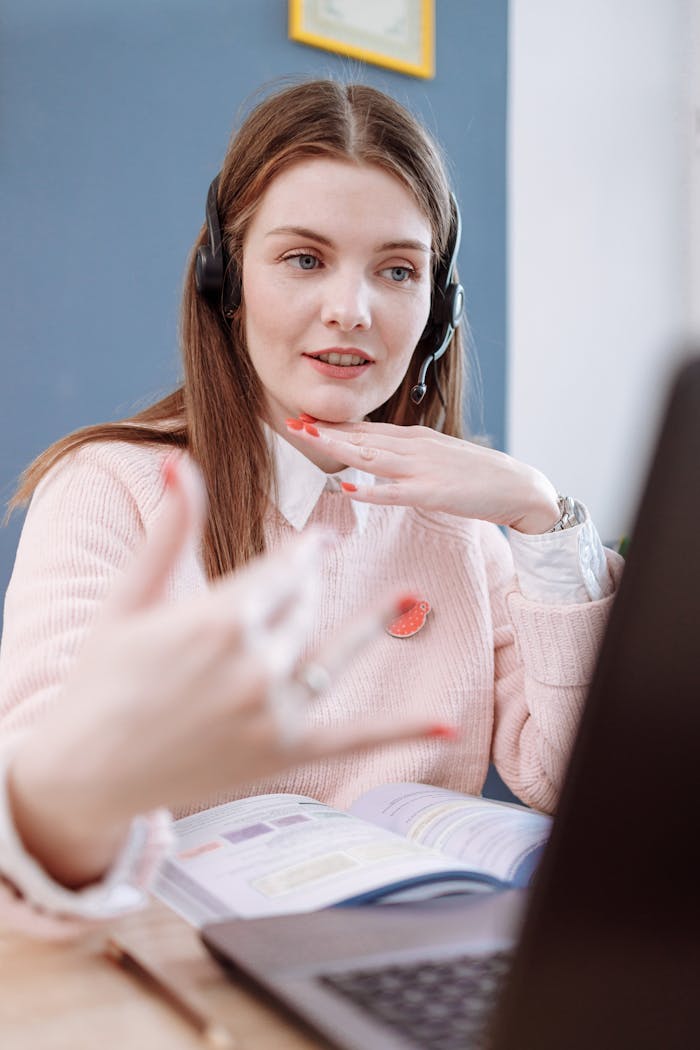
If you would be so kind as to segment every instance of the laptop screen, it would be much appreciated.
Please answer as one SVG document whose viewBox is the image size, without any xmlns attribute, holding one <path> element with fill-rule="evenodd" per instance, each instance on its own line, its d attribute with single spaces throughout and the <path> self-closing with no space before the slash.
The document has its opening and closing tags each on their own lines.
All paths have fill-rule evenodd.
<svg viewBox="0 0 700 1050">
<path fill-rule="evenodd" d="M 623 1048 L 681 1050 L 700 1044 L 700 892 L 694 859 L 700 799 L 700 358 L 685 366 L 675 384 L 632 535 L 629 554 L 582 720 L 553 832 L 539 871 L 509 986 L 500 1011 L 494 1041 L 494 1050 Z"/>
</svg>

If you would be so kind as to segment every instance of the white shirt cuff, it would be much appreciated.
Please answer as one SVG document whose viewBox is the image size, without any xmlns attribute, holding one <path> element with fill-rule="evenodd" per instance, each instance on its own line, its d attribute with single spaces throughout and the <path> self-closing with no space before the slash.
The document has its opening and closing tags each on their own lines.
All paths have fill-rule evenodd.
<svg viewBox="0 0 700 1050">
<path fill-rule="evenodd" d="M 605 551 L 597 531 L 584 505 L 576 501 L 576 511 L 580 524 L 567 529 L 530 536 L 508 528 L 508 535 L 521 593 L 526 599 L 544 604 L 575 604 L 603 598 L 612 593 L 614 585 L 609 572 Z"/>
<path fill-rule="evenodd" d="M 15 828 L 7 793 L 7 770 L 14 750 L 0 754 L 0 874 L 24 900 L 29 908 L 54 915 L 91 920 L 109 919 L 143 906 L 146 902 L 148 889 L 162 861 L 170 851 L 174 842 L 171 814 L 164 808 L 133 819 L 125 842 L 113 864 L 101 880 L 78 890 L 71 890 L 54 881 L 32 855 L 27 852 Z"/>
</svg>

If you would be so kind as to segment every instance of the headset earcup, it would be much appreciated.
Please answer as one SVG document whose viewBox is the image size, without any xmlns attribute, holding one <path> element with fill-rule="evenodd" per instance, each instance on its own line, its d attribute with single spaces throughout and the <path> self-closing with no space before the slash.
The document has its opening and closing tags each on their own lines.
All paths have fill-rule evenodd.
<svg viewBox="0 0 700 1050">
<path fill-rule="evenodd" d="M 202 246 L 197 250 L 195 262 L 195 280 L 197 292 L 206 298 L 215 301 L 220 299 L 223 285 L 223 270 L 221 254 L 216 257 L 209 246 Z"/>
<path fill-rule="evenodd" d="M 464 290 L 461 284 L 452 282 L 447 288 L 443 296 L 439 302 L 439 317 L 438 324 L 443 325 L 449 324 L 454 329 L 458 328 L 461 322 L 464 310 L 465 300 Z"/>
<path fill-rule="evenodd" d="M 465 293 L 462 285 L 458 283 L 450 284 L 449 297 L 450 324 L 456 330 L 461 323 L 465 307 Z"/>
</svg>

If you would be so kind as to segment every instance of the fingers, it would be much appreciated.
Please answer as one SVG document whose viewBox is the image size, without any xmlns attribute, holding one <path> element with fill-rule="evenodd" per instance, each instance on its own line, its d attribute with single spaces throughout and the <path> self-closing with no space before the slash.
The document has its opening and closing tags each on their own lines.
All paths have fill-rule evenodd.
<svg viewBox="0 0 700 1050">
<path fill-rule="evenodd" d="M 332 437 L 343 438 L 353 443 L 392 449 L 407 454 L 415 453 L 415 449 L 409 446 L 422 442 L 438 443 L 444 446 L 462 447 L 470 443 L 421 425 L 406 426 L 368 421 L 334 423 L 313 419 L 302 414 L 296 419 L 286 420 L 288 431 L 296 437 L 305 440 L 315 438 L 327 439 Z M 483 443 L 476 442 L 477 447 Z"/>
<path fill-rule="evenodd" d="M 382 479 L 378 484 L 361 486 L 341 481 L 341 486 L 350 498 L 358 502 L 379 505 L 412 506 L 418 502 L 416 498 L 411 496 L 411 489 L 407 482 L 390 479 L 386 481 Z"/>
<path fill-rule="evenodd" d="M 283 748 L 289 749 L 304 741 L 310 730 L 306 716 L 308 703 L 317 695 L 325 691 L 339 674 L 384 626 L 413 606 L 416 597 L 404 595 L 380 602 L 345 622 L 330 641 L 323 646 L 314 659 L 298 669 L 297 673 L 271 682 L 268 691 L 268 706 L 277 726 L 279 741 Z"/>
<path fill-rule="evenodd" d="M 166 491 L 160 514 L 122 579 L 118 582 L 106 607 L 106 614 L 134 612 L 152 605 L 162 594 L 167 578 L 187 541 L 196 542 L 201 534 L 206 516 L 207 502 L 205 487 L 199 470 L 190 458 L 180 453 L 173 453 L 165 460 L 162 470 Z"/>
<path fill-rule="evenodd" d="M 328 426 L 322 424 L 312 427 L 307 427 L 294 435 L 308 441 L 311 445 L 320 443 L 332 446 L 343 444 L 353 447 L 393 452 L 398 455 L 408 455 L 415 454 L 415 445 L 418 440 L 430 439 L 432 432 L 425 428 L 414 428 L 365 423 Z"/>
<path fill-rule="evenodd" d="M 340 423 L 335 423 L 313 418 L 302 414 L 295 420 L 288 420 L 289 429 L 301 433 L 309 423 L 326 432 L 339 432 L 357 434 L 367 434 L 380 435 L 405 439 L 411 439 L 428 436 L 434 433 L 430 428 L 417 425 L 411 426 L 402 426 L 394 424 L 374 422 L 367 420 L 355 422 L 348 421 Z"/>
<path fill-rule="evenodd" d="M 225 618 L 238 624 L 249 652 L 258 656 L 272 680 L 288 675 L 296 664 L 316 617 L 322 555 L 331 541 L 328 533 L 314 529 L 309 529 L 276 552 L 257 559 L 243 570 L 216 584 L 213 589 L 212 616 Z"/>
<path fill-rule="evenodd" d="M 415 469 L 416 445 L 397 437 L 386 435 L 317 430 L 315 435 L 304 434 L 304 440 L 314 444 L 322 444 L 324 451 L 342 463 L 384 478 L 406 477 L 411 475 Z"/>
<path fill-rule="evenodd" d="M 445 742 L 458 742 L 462 735 L 461 728 L 452 724 L 431 722 L 427 717 L 415 714 L 398 721 L 396 716 L 367 719 L 335 727 L 314 730 L 305 737 L 302 744 L 304 761 L 328 755 L 338 755 L 350 752 L 356 752 L 418 739 L 433 739 Z"/>
<path fill-rule="evenodd" d="M 382 629 L 413 606 L 416 600 L 415 595 L 394 595 L 364 610 L 358 615 L 346 620 L 336 632 L 333 638 L 322 647 L 313 659 L 313 664 L 318 665 L 326 671 L 330 679 L 335 679 Z"/>
</svg>

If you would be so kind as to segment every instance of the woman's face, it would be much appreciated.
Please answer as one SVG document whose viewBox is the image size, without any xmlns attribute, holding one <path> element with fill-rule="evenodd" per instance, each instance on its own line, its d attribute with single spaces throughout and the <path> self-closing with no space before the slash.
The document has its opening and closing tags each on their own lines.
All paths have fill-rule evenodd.
<svg viewBox="0 0 700 1050">
<path fill-rule="evenodd" d="M 399 386 L 428 318 L 431 290 L 431 225 L 403 184 L 380 168 L 329 159 L 311 159 L 297 163 L 276 177 L 263 195 L 243 244 L 243 293 L 245 328 L 250 357 L 264 388 L 271 425 L 286 436 L 285 418 L 303 413 L 331 422 L 358 421 L 384 402 Z"/>
</svg>

